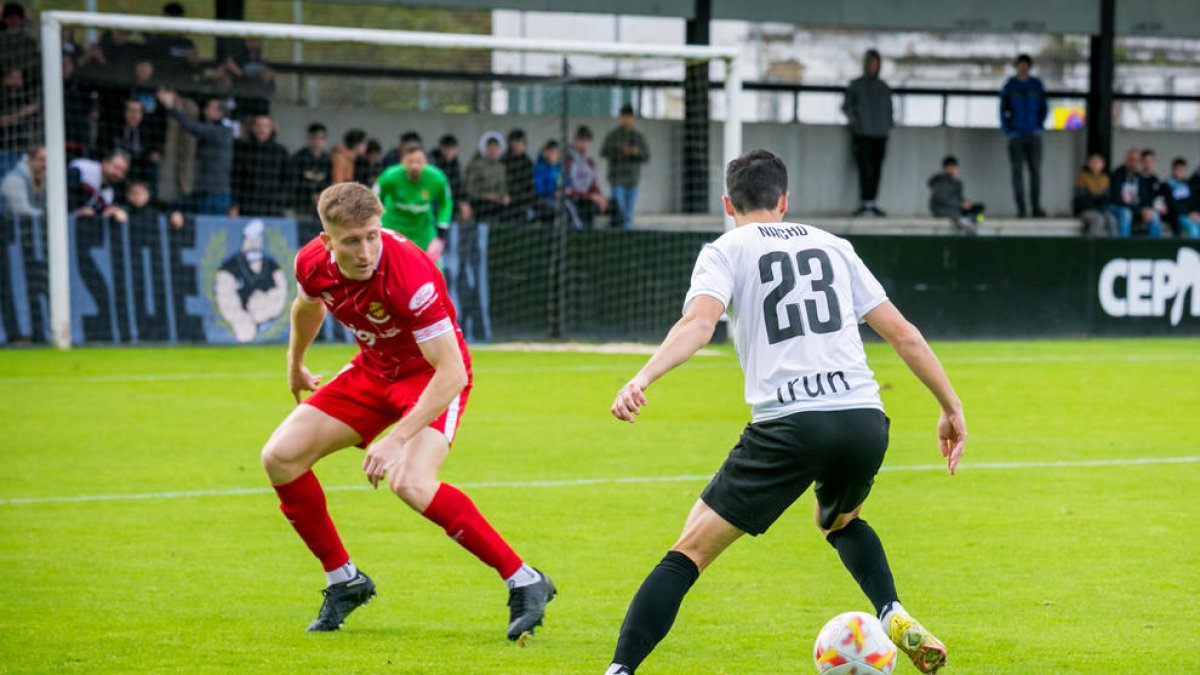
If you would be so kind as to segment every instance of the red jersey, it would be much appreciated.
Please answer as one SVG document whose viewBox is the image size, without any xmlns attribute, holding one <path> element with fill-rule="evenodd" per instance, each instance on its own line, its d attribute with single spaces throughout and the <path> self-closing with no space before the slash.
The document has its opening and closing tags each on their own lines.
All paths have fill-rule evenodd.
<svg viewBox="0 0 1200 675">
<path fill-rule="evenodd" d="M 353 332 L 360 348 L 352 363 L 389 380 L 399 380 L 415 374 L 432 374 L 433 368 L 424 357 L 417 345 L 452 331 L 456 333 L 464 363 L 470 373 L 470 356 L 441 272 L 427 254 L 410 241 L 392 231 L 384 230 L 378 267 L 369 279 L 361 281 L 345 278 L 337 267 L 332 255 L 317 236 L 302 248 L 296 256 L 295 271 L 300 293 L 308 301 L 322 301 L 336 319 Z"/>
</svg>

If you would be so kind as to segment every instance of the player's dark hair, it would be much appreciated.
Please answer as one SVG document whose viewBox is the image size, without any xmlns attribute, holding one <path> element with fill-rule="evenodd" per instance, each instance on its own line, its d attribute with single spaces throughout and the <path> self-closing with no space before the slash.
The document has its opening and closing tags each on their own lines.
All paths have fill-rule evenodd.
<svg viewBox="0 0 1200 675">
<path fill-rule="evenodd" d="M 344 133 L 343 140 L 344 145 L 348 148 L 354 148 L 368 138 L 366 132 L 360 129 L 352 129 Z"/>
<path fill-rule="evenodd" d="M 420 143 L 410 142 L 401 145 L 399 152 L 401 159 L 403 159 L 416 152 L 420 152 L 424 155 L 424 150 Z"/>
<path fill-rule="evenodd" d="M 1019 65 L 1023 63 L 1027 65 L 1032 68 L 1033 64 L 1033 59 L 1029 54 L 1025 53 L 1020 53 L 1017 57 L 1013 65 Z"/>
<path fill-rule="evenodd" d="M 120 148 L 114 148 L 102 156 L 102 162 L 106 162 L 118 157 L 124 158 L 127 163 L 131 162 L 131 155 L 126 151 Z"/>
<path fill-rule="evenodd" d="M 1177 157 L 1173 159 L 1171 164 L 1172 168 L 1179 166 L 1187 166 L 1187 160 L 1183 157 Z"/>
<path fill-rule="evenodd" d="M 765 209 L 774 209 L 783 195 L 787 193 L 787 169 L 781 158 L 767 150 L 759 149 L 748 152 L 729 163 L 726 174 L 726 185 L 727 193 L 736 212 L 745 213 Z"/>
<path fill-rule="evenodd" d="M 454 148 L 458 147 L 458 140 L 453 134 L 444 134 L 439 140 L 439 147 L 444 148 Z"/>
<path fill-rule="evenodd" d="M 958 161 L 956 157 L 952 155 L 946 155 L 942 161 L 942 167 L 945 168 L 949 166 L 958 166 Z"/>
<path fill-rule="evenodd" d="M 582 125 L 577 128 L 575 133 L 574 138 L 578 139 L 582 139 L 591 140 L 594 138 L 591 130 L 587 125 Z"/>
<path fill-rule="evenodd" d="M 326 126 L 321 123 L 311 123 L 307 128 L 307 134 L 312 135 L 318 133 L 327 134 L 327 130 Z"/>
<path fill-rule="evenodd" d="M 172 2 L 164 5 L 162 9 L 163 15 L 169 17 L 185 17 L 185 12 L 184 8 L 180 3 Z"/>
<path fill-rule="evenodd" d="M 399 141 L 400 145 L 408 143 L 416 143 L 419 145 L 424 145 L 421 136 L 416 131 L 410 130 L 401 134 Z"/>
</svg>

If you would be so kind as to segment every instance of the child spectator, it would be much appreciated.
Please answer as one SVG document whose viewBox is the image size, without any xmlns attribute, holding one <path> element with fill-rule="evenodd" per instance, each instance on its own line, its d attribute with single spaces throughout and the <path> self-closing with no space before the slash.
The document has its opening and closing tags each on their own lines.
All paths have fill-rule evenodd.
<svg viewBox="0 0 1200 675">
<path fill-rule="evenodd" d="M 1171 167 L 1171 175 L 1164 183 L 1164 197 L 1167 209 L 1168 221 L 1179 236 L 1194 239 L 1200 238 L 1200 193 L 1188 178 L 1188 168 L 1186 159 L 1179 157 L 1173 160 Z"/>
<path fill-rule="evenodd" d="M 560 144 L 555 140 L 551 139 L 546 142 L 541 149 L 534 168 L 533 179 L 535 192 L 537 196 L 537 204 L 535 208 L 535 216 L 538 221 L 547 224 L 553 222 L 554 216 L 561 194 L 560 182 L 562 169 L 562 152 Z"/>
<path fill-rule="evenodd" d="M 1086 237 L 1099 235 L 1112 236 L 1117 233 L 1117 221 L 1110 208 L 1110 179 L 1105 170 L 1105 161 L 1103 156 L 1098 153 L 1090 155 L 1074 182 L 1073 213 L 1083 221 L 1083 233 Z"/>
<path fill-rule="evenodd" d="M 931 192 L 929 206 L 934 216 L 951 218 L 956 224 L 973 233 L 979 222 L 983 219 L 984 205 L 979 203 L 973 203 L 965 198 L 963 184 L 959 177 L 959 167 L 957 159 L 953 156 L 946 156 L 942 163 L 942 171 L 932 176 L 928 181 Z"/>
</svg>

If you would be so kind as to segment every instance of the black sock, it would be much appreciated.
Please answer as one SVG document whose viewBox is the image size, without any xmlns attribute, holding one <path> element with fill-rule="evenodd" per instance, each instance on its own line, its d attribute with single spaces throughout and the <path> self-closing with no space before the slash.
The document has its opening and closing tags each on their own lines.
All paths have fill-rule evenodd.
<svg viewBox="0 0 1200 675">
<path fill-rule="evenodd" d="M 684 596 L 699 576 L 699 571 L 694 562 L 682 553 L 670 551 L 649 575 L 633 598 L 622 626 L 612 663 L 623 665 L 633 672 L 667 634 L 673 623 Z"/>
<path fill-rule="evenodd" d="M 862 519 L 856 519 L 840 530 L 832 532 L 827 536 L 827 541 L 837 550 L 844 565 L 857 582 L 864 593 L 873 604 L 877 615 L 890 603 L 898 600 L 894 582 L 881 541 L 871 527 Z"/>
</svg>

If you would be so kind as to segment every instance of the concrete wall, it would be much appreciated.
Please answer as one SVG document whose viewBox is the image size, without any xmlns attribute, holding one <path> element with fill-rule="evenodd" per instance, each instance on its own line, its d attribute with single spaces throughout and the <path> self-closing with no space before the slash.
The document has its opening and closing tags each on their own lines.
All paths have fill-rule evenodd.
<svg viewBox="0 0 1200 675">
<path fill-rule="evenodd" d="M 878 204 L 893 216 L 926 216 L 928 196 L 927 179 L 940 168 L 940 161 L 945 154 L 957 155 L 968 198 L 986 203 L 989 215 L 1010 216 L 1015 213 L 1005 137 L 997 130 L 943 127 L 902 127 L 891 134 Z M 292 151 L 302 146 L 306 125 L 319 120 L 329 128 L 331 145 L 350 127 L 361 127 L 388 148 L 395 144 L 403 130 L 417 130 L 430 148 L 443 133 L 453 133 L 459 138 L 464 169 L 482 132 L 490 130 L 506 131 L 521 126 L 530 139 L 532 157 L 545 139 L 561 137 L 560 118 L 550 116 L 453 115 L 422 113 L 399 113 L 377 109 L 317 108 L 277 105 L 273 108 L 283 142 Z M 850 137 L 843 126 L 779 124 L 748 124 L 744 129 L 744 149 L 767 148 L 781 155 L 792 173 L 791 211 L 808 215 L 846 215 L 858 205 L 858 182 L 850 151 Z M 681 196 L 682 123 L 645 120 L 638 123 L 651 148 L 652 160 L 641 181 L 638 213 L 678 213 Z M 1052 215 L 1069 215 L 1073 179 L 1083 161 L 1086 144 L 1085 131 L 1045 133 L 1042 190 L 1044 207 Z M 1114 157 L 1118 163 L 1126 147 L 1152 147 L 1159 153 L 1159 176 L 1167 175 L 1171 158 L 1181 154 L 1193 165 L 1200 161 L 1200 133 L 1117 130 L 1114 142 Z M 722 184 L 720 125 L 710 129 L 710 212 L 719 213 Z M 572 118 L 569 125 L 589 124 L 597 137 L 592 155 L 598 154 L 599 143 L 616 122 L 609 118 Z M 597 157 L 603 177 L 605 163 Z"/>
</svg>

